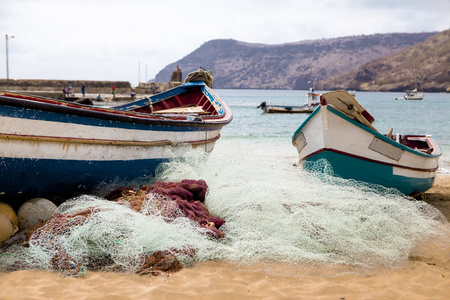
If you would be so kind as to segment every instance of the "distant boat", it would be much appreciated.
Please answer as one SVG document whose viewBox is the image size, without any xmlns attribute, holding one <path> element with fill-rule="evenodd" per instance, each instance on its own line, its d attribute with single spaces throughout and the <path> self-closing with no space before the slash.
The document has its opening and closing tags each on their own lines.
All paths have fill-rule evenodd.
<svg viewBox="0 0 450 300">
<path fill-rule="evenodd" d="M 424 97 L 424 93 L 420 92 L 417 91 L 417 87 L 416 89 L 410 91 L 406 91 L 406 95 L 405 93 L 404 98 L 406 100 L 423 100 Z"/>
<path fill-rule="evenodd" d="M 191 148 L 199 148 L 210 153 L 220 136 L 220 130 L 232 120 L 231 112 L 225 103 L 203 81 L 187 82 L 179 87 L 146 98 L 122 105 L 109 108 L 85 105 L 59 100 L 9 92 L 0 92 L 0 200 L 15 206 L 24 200 L 36 197 L 55 199 L 67 198 L 82 193 L 90 192 L 103 184 L 112 182 L 117 180 L 125 184 L 141 177 L 151 178 L 159 164 L 181 156 Z"/>
<path fill-rule="evenodd" d="M 312 84 L 309 91 L 306 95 L 307 100 L 306 104 L 301 106 L 279 105 L 269 105 L 265 101 L 255 108 L 261 108 L 264 113 L 312 113 L 316 107 L 320 104 L 320 95 L 314 91 L 314 79 L 311 74 L 311 80 L 308 82 Z"/>
<path fill-rule="evenodd" d="M 320 94 L 315 92 L 314 88 L 312 87 L 306 96 L 307 96 L 307 104 L 308 106 L 316 108 L 320 103 Z"/>
<path fill-rule="evenodd" d="M 356 92 L 353 90 L 349 90 L 347 87 L 347 92 L 354 97 L 356 97 Z"/>
<path fill-rule="evenodd" d="M 404 96 L 405 100 L 423 100 L 424 96 L 424 93 L 422 92 L 418 92 L 417 77 L 415 63 L 413 59 L 414 71 L 415 87 L 416 88 L 410 91 L 406 91 L 406 93 Z"/>
<path fill-rule="evenodd" d="M 321 95 L 321 104 L 302 124 L 295 132 L 292 140 L 299 153 L 299 159 L 305 169 L 315 170 L 314 163 L 322 159 L 326 160 L 332 167 L 334 175 L 344 178 L 367 182 L 397 189 L 406 195 L 410 195 L 423 192 L 432 187 L 438 168 L 438 161 L 441 154 L 441 149 L 430 135 L 404 135 L 398 134 L 392 135 L 392 130 L 385 136 L 373 127 L 374 118 L 349 94 L 345 91 L 328 92 Z"/>
<path fill-rule="evenodd" d="M 317 93 L 316 94 L 312 88 L 309 93 L 306 94 L 307 100 L 307 104 L 300 106 L 278 105 L 268 105 L 265 101 L 255 108 L 261 108 L 264 113 L 312 113 L 319 104 L 320 98 L 320 94 Z"/>
</svg>

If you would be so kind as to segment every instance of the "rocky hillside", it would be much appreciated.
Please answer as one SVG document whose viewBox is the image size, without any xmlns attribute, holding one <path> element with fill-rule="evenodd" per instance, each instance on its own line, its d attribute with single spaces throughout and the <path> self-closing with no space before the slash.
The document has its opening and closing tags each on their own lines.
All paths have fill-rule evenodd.
<svg viewBox="0 0 450 300">
<path fill-rule="evenodd" d="M 395 52 L 424 41 L 435 33 L 395 33 L 391 34 L 381 34 L 346 37 L 330 39 L 312 40 L 280 45 L 253 44 L 232 40 L 214 40 L 207 42 L 193 52 L 180 60 L 169 65 L 157 74 L 156 81 L 163 82 L 169 80 L 172 72 L 178 64 L 183 71 L 183 80 L 188 73 L 201 67 L 213 71 L 214 81 L 214 88 L 297 89 L 308 89 L 311 69 L 315 78 L 322 80 L 334 75 L 345 73 L 377 58 L 387 56 Z"/>
<path fill-rule="evenodd" d="M 363 65 L 345 74 L 337 75 L 319 82 L 318 87 L 328 90 L 350 87 L 350 89 L 372 91 L 401 91 L 413 89 L 415 86 L 415 77 L 414 70 L 416 70 L 416 76 L 419 87 L 419 90 L 422 86 L 424 91 L 433 92 L 442 92 L 450 88 L 450 30 L 446 30 L 435 35 L 429 38 L 425 41 L 403 50 L 394 53 L 388 56 L 377 59 Z"/>
</svg>

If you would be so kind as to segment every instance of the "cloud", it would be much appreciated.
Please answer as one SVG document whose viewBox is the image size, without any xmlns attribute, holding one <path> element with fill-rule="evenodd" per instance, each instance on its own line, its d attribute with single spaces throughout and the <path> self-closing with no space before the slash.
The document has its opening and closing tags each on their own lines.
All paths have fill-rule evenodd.
<svg viewBox="0 0 450 300">
<path fill-rule="evenodd" d="M 159 70 L 193 51 L 209 40 L 221 38 L 229 38 L 254 43 L 277 44 L 294 42 L 304 40 L 377 33 L 439 31 L 449 28 L 450 2 L 446 0 L 416 1 L 409 2 L 380 0 L 308 1 L 282 0 L 274 1 L 258 0 L 155 0 L 149 1 L 127 0 L 74 0 L 70 1 L 48 0 L 3 0 L 0 12 L 0 33 L 15 35 L 9 42 L 10 77 L 17 79 L 74 79 L 97 80 L 121 80 L 130 81 L 134 84 L 145 79 L 145 71 L 147 67 L 147 79 L 154 77 Z M 0 46 L 0 77 L 5 77 L 1 61 L 5 62 L 5 47 Z"/>
</svg>

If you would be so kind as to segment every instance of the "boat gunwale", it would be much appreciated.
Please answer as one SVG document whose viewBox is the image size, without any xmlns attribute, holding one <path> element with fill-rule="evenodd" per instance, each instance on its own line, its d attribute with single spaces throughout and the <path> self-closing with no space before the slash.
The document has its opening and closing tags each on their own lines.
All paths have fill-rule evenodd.
<svg viewBox="0 0 450 300">
<path fill-rule="evenodd" d="M 423 156 L 429 158 L 438 157 L 442 154 L 442 150 L 440 146 L 435 142 L 433 137 L 429 136 L 434 142 L 434 143 L 439 149 L 438 153 L 434 153 L 430 154 L 419 151 L 406 146 L 364 125 L 352 119 L 331 105 L 326 104 L 320 106 L 310 115 L 294 133 L 292 141 L 295 146 L 294 143 L 298 135 L 314 116 L 320 110 L 321 106 L 326 106 L 327 110 L 341 118 L 366 131 L 376 137 L 398 148 L 416 155 Z M 425 135 L 416 135 L 405 135 L 408 136 L 422 136 L 429 138 Z"/>
<path fill-rule="evenodd" d="M 131 112 L 91 106 L 75 104 L 65 101 L 61 101 L 54 99 L 43 98 L 29 95 L 24 95 L 35 98 L 35 100 L 16 98 L 0 94 L 0 105 L 5 105 L 24 108 L 35 109 L 46 111 L 89 117 L 106 119 L 115 121 L 145 124 L 181 126 L 190 126 L 195 127 L 208 125 L 209 126 L 224 126 L 232 121 L 232 116 L 228 107 L 222 102 L 225 108 L 225 112 L 221 115 L 211 116 L 201 116 L 199 120 L 190 120 L 186 118 L 191 115 L 186 115 L 173 117 L 169 117 L 162 115 L 155 115 L 135 112 Z M 25 94 L 12 93 L 11 94 L 23 95 Z"/>
</svg>

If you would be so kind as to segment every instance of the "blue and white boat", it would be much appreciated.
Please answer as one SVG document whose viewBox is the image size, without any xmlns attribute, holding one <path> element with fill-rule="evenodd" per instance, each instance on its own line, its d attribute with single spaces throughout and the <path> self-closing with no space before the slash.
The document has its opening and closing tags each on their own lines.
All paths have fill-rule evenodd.
<svg viewBox="0 0 450 300">
<path fill-rule="evenodd" d="M 441 149 L 431 135 L 410 135 L 392 134 L 392 129 L 386 136 L 373 127 L 374 118 L 346 91 L 336 91 L 321 94 L 321 104 L 303 123 L 294 133 L 292 142 L 298 151 L 300 161 L 305 169 L 311 169 L 317 161 L 324 159 L 332 166 L 334 175 L 344 178 L 372 183 L 391 188 L 395 188 L 407 195 L 412 195 L 426 191 L 433 185 L 438 167 L 438 161 L 441 154 Z"/>
<path fill-rule="evenodd" d="M 207 152 L 212 151 L 222 128 L 232 120 L 232 112 L 214 91 L 202 81 L 186 83 L 178 87 L 150 97 L 127 104 L 109 108 L 84 105 L 58 100 L 9 92 L 0 92 L 0 200 L 17 207 L 21 201 L 36 197 L 43 197 L 57 202 L 82 193 L 90 192 L 105 184 L 113 182 L 131 182 L 138 178 L 152 178 L 158 165 L 171 159 L 180 157 L 192 148 L 199 147 Z"/>
</svg>

